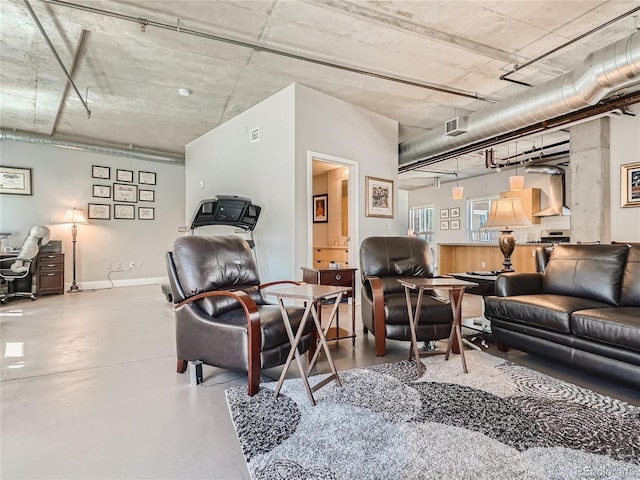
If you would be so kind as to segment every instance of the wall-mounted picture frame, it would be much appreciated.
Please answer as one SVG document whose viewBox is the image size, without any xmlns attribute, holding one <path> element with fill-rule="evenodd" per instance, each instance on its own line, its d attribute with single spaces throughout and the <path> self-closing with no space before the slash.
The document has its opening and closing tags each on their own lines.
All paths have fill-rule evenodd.
<svg viewBox="0 0 640 480">
<path fill-rule="evenodd" d="M 94 184 L 92 187 L 92 195 L 93 197 L 104 198 L 111 198 L 111 186 L 109 185 L 100 185 Z"/>
<path fill-rule="evenodd" d="M 154 202 L 155 200 L 155 192 L 156 191 L 152 190 L 139 189 L 138 193 L 138 197 L 139 201 L 144 202 Z"/>
<path fill-rule="evenodd" d="M 450 218 L 459 218 L 460 216 L 460 207 L 453 207 L 449 210 L 450 216 Z"/>
<path fill-rule="evenodd" d="M 440 223 L 440 230 L 449 230 L 449 221 L 447 220 L 441 220 Z"/>
<path fill-rule="evenodd" d="M 0 169 L 0 193 L 4 194 L 27 195 L 32 195 L 32 168 L 26 168 L 2 166 Z"/>
<path fill-rule="evenodd" d="M 450 220 L 450 229 L 453 230 L 459 230 L 460 228 L 460 220 L 458 219 L 454 219 L 456 220 Z"/>
<path fill-rule="evenodd" d="M 323 194 L 319 195 L 313 195 L 313 223 L 324 223 L 328 222 L 328 194 Z"/>
<path fill-rule="evenodd" d="M 131 220 L 135 219 L 135 205 L 118 204 L 114 204 L 114 219 L 131 219 Z"/>
<path fill-rule="evenodd" d="M 440 219 L 448 219 L 449 217 L 449 209 L 440 209 Z"/>
<path fill-rule="evenodd" d="M 621 207 L 625 208 L 630 207 L 640 207 L 640 162 L 622 165 L 621 166 Z"/>
<path fill-rule="evenodd" d="M 92 178 L 109 179 L 110 179 L 110 167 L 94 165 L 92 167 Z"/>
<path fill-rule="evenodd" d="M 394 188 L 393 181 L 385 179 L 367 176 L 365 184 L 366 198 L 365 207 L 365 216 L 372 217 L 393 218 L 394 214 Z"/>
<path fill-rule="evenodd" d="M 138 174 L 138 184 L 152 185 L 156 185 L 156 173 L 152 172 L 143 171 L 139 171 Z"/>
<path fill-rule="evenodd" d="M 109 220 L 111 217 L 111 205 L 107 204 L 101 204 L 89 203 L 87 211 L 88 213 L 88 219 Z"/>
<path fill-rule="evenodd" d="M 134 172 L 129 170 L 120 169 L 116 169 L 116 181 L 121 182 L 127 182 L 131 183 L 133 182 L 133 178 Z"/>
<path fill-rule="evenodd" d="M 154 208 L 152 207 L 138 207 L 138 219 L 141 220 L 154 220 L 155 216 L 154 215 Z"/>
<path fill-rule="evenodd" d="M 131 185 L 115 183 L 113 185 L 113 201 L 124 202 L 137 203 L 138 195 L 138 187 L 135 185 Z"/>
</svg>

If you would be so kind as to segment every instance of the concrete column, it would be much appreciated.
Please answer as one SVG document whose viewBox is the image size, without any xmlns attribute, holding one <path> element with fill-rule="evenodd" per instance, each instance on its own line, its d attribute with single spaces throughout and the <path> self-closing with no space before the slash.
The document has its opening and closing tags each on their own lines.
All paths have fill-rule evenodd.
<svg viewBox="0 0 640 480">
<path fill-rule="evenodd" d="M 570 127 L 570 143 L 571 199 L 571 218 L 570 222 L 572 242 L 582 241 L 587 242 L 599 241 L 603 243 L 609 243 L 611 239 L 610 176 L 610 120 L 608 116 L 585 123 Z"/>
</svg>

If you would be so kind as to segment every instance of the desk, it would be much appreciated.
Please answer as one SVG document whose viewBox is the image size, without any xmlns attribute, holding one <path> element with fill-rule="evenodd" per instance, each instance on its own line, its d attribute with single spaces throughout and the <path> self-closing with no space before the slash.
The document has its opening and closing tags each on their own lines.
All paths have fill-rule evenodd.
<svg viewBox="0 0 640 480">
<path fill-rule="evenodd" d="M 350 291 L 344 294 L 342 297 L 351 298 L 351 319 L 352 326 L 350 334 L 339 326 L 339 313 L 336 314 L 336 325 L 335 329 L 330 329 L 326 335 L 327 340 L 337 340 L 345 338 L 352 338 L 352 347 L 355 347 L 355 340 L 356 336 L 355 329 L 355 276 L 356 268 L 324 269 L 314 269 L 302 267 L 304 283 L 322 285 L 345 286 L 350 287 Z M 321 309 L 318 309 L 318 313 L 321 321 Z"/>
<path fill-rule="evenodd" d="M 416 335 L 416 327 L 419 319 L 423 292 L 426 289 L 440 289 L 449 291 L 450 303 L 453 315 L 453 322 L 451 332 L 449 337 L 445 360 L 448 360 L 454 342 L 457 344 L 462 362 L 464 373 L 468 373 L 462 340 L 461 323 L 462 316 L 461 313 L 462 299 L 465 288 L 478 287 L 477 283 L 451 278 L 401 278 L 397 281 L 404 286 L 407 303 L 407 308 L 412 339 L 412 346 L 417 366 L 418 376 L 422 376 L 422 364 L 420 360 L 420 353 L 418 349 Z M 410 290 L 418 290 L 418 294 L 415 315 L 413 315 L 410 294 Z"/>
<path fill-rule="evenodd" d="M 331 325 L 332 321 L 336 314 L 343 295 L 351 290 L 349 287 L 342 287 L 322 285 L 303 284 L 301 285 L 291 285 L 272 288 L 264 292 L 269 295 L 274 295 L 278 301 L 287 333 L 291 344 L 291 348 L 276 388 L 274 395 L 278 395 L 288 370 L 294 357 L 295 356 L 304 386 L 312 406 L 316 405 L 313 393 L 335 379 L 338 386 L 342 385 L 331 356 L 325 336 Z M 325 352 L 332 374 L 314 386 L 310 388 L 308 377 L 317 359 L 321 349 L 317 349 L 309 364 L 309 368 L 305 371 L 300 354 L 297 347 L 310 313 L 312 316 L 321 346 Z M 302 300 L 305 304 L 305 310 L 298 331 L 294 334 L 283 299 L 291 299 Z M 320 300 L 336 297 L 329 321 L 323 332 L 317 312 L 316 305 Z"/>
</svg>

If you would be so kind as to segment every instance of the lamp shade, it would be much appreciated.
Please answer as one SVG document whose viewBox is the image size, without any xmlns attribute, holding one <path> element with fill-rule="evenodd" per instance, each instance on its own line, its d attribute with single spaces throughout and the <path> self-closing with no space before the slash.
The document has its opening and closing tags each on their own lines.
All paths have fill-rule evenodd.
<svg viewBox="0 0 640 480">
<path fill-rule="evenodd" d="M 516 191 L 523 190 L 524 186 L 524 176 L 520 175 L 513 175 L 515 176 L 510 176 L 509 179 L 510 191 Z"/>
<path fill-rule="evenodd" d="M 458 186 L 454 187 L 452 187 L 452 199 L 457 200 L 459 200 L 463 198 L 463 193 L 464 187 Z"/>
<path fill-rule="evenodd" d="M 501 198 L 491 202 L 490 209 L 487 220 L 481 228 L 504 230 L 509 230 L 513 228 L 530 226 L 531 224 L 524 211 L 520 198 Z"/>
<path fill-rule="evenodd" d="M 64 216 L 63 223 L 83 224 L 87 224 L 88 222 L 82 209 L 73 208 L 66 211 Z"/>
</svg>

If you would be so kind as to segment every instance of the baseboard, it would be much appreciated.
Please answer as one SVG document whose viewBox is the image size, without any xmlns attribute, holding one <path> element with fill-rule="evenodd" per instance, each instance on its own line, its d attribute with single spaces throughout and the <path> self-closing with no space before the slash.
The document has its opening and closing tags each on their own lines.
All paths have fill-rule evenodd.
<svg viewBox="0 0 640 480">
<path fill-rule="evenodd" d="M 168 277 L 151 277 L 147 278 L 119 279 L 115 279 L 111 281 L 107 280 L 101 281 L 92 281 L 79 283 L 79 287 L 82 289 L 99 289 L 134 286 L 151 285 L 162 284 L 169 283 Z M 65 291 L 67 291 L 71 285 L 70 283 L 65 286 Z"/>
</svg>

